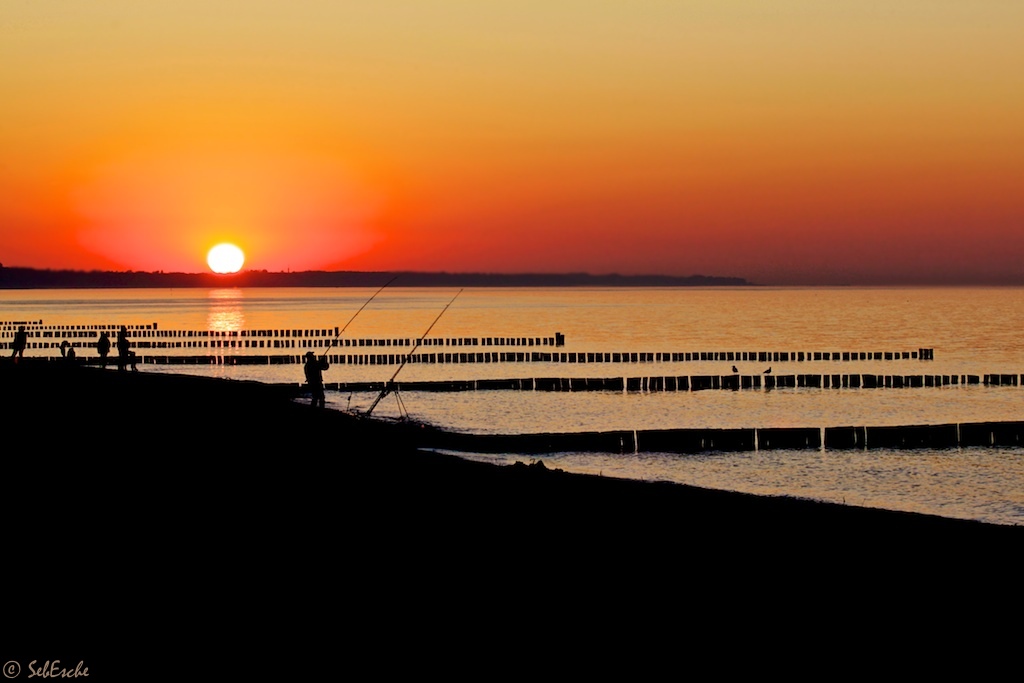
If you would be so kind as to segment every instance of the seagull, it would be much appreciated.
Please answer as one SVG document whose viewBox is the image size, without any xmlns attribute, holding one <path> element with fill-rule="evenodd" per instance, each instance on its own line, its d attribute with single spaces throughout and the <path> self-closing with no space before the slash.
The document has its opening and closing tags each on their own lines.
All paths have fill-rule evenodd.
<svg viewBox="0 0 1024 683">
<path fill-rule="evenodd" d="M 736 366 L 734 364 L 732 367 L 732 371 L 733 373 L 737 373 L 739 372 Z"/>
<path fill-rule="evenodd" d="M 770 374 L 772 370 L 770 366 L 769 368 L 764 371 L 763 374 Z"/>
</svg>

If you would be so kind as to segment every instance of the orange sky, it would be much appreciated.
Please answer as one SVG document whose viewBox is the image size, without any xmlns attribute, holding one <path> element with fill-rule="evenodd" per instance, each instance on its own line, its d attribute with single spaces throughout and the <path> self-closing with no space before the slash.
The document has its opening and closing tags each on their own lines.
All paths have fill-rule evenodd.
<svg viewBox="0 0 1024 683">
<path fill-rule="evenodd" d="M 14 0 L 0 7 L 0 264 L 43 268 L 206 271 L 205 252 L 218 241 L 234 241 L 248 254 L 245 268 L 276 271 L 309 269 L 734 275 L 767 284 L 1024 283 L 1024 50 L 1020 46 L 1024 2 L 913 0 L 897 3 L 801 0 L 640 0 L 628 3 L 593 0 L 301 2 Z"/>
</svg>

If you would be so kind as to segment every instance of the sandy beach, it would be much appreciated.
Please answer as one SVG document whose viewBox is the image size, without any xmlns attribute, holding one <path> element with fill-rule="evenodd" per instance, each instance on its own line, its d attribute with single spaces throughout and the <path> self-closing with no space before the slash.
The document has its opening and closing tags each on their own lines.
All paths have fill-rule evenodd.
<svg viewBox="0 0 1024 683">
<path fill-rule="evenodd" d="M 273 630 L 300 618 L 303 637 L 326 638 L 331 631 L 310 633 L 309 609 L 386 629 L 398 612 L 407 624 L 425 624 L 438 611 L 458 613 L 475 623 L 507 626 L 506 611 L 571 606 L 573 618 L 587 619 L 599 605 L 615 604 L 644 612 L 728 586 L 727 601 L 773 586 L 766 598 L 807 605 L 826 595 L 852 602 L 885 583 L 889 596 L 894 576 L 954 576 L 954 565 L 968 556 L 974 570 L 1000 569 L 1014 563 L 1022 529 L 905 513 L 571 474 L 524 462 L 504 468 L 417 449 L 417 427 L 361 419 L 296 401 L 300 388 L 76 366 L 56 362 L 4 359 L 0 367 L 5 422 L 4 511 L 14 558 L 8 581 L 23 588 L 22 597 L 53 609 L 73 604 L 82 630 L 98 610 L 127 624 L 162 625 L 174 615 L 188 614 L 200 631 L 253 627 L 276 615 Z M 931 588 L 898 582 L 901 600 L 931 600 Z M 807 581 L 807 576 L 845 577 L 841 594 Z"/>
</svg>

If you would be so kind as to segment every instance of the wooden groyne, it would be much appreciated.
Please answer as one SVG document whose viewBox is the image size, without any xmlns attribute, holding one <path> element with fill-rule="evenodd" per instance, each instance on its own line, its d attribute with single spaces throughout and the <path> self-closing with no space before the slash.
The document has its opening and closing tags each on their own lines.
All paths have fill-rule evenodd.
<svg viewBox="0 0 1024 683">
<path fill-rule="evenodd" d="M 917 388 L 968 385 L 1003 386 L 1024 386 L 1024 373 L 1017 374 L 912 375 L 831 374 L 763 376 L 681 376 L 659 377 L 555 377 L 395 382 L 394 389 L 401 391 L 454 392 L 469 391 L 495 391 L 499 390 L 522 391 L 580 392 L 592 391 L 620 392 L 692 392 L 710 390 L 749 390 L 764 391 L 780 388 L 848 389 Z M 385 381 L 371 382 L 339 382 L 326 384 L 327 389 L 343 392 L 364 391 L 376 392 L 384 389 Z"/>
<path fill-rule="evenodd" d="M 323 353 L 331 364 L 360 366 L 367 365 L 438 364 L 539 363 L 566 365 L 680 363 L 701 361 L 724 362 L 772 362 L 773 352 L 752 352 L 748 355 L 727 353 L 655 352 L 643 353 L 582 352 L 565 353 L 520 350 L 481 352 L 463 351 L 431 352 L 409 354 L 397 353 Z M 250 347 L 214 346 L 203 348 L 220 349 L 217 353 L 195 354 L 139 354 L 140 363 L 167 365 L 183 364 L 266 365 L 303 363 L 303 354 L 267 354 L 256 351 L 233 353 L 232 349 L 242 350 Z M 862 352 L 858 354 L 847 352 L 834 359 L 844 361 L 891 361 L 903 359 L 919 359 L 918 352 Z M 793 354 L 774 352 L 775 356 L 786 356 L 784 361 L 834 360 L 817 354 Z M 36 345 L 29 344 L 29 348 L 59 350 L 60 342 Z M 322 347 L 301 345 L 296 348 L 319 351 Z M 462 346 L 455 340 L 434 340 L 450 342 L 449 346 Z M 159 348 L 133 344 L 133 348 Z M 91 352 L 95 354 L 95 344 L 90 344 Z M 71 344 L 77 349 L 81 345 Z"/>
<path fill-rule="evenodd" d="M 934 350 L 930 348 L 861 351 L 821 350 L 816 351 L 744 350 L 668 350 L 641 352 L 556 351 L 566 346 L 565 334 L 512 336 L 502 335 L 465 337 L 409 338 L 339 338 L 340 328 L 275 328 L 225 331 L 161 329 L 157 323 L 125 325 L 131 346 L 142 364 L 277 364 L 301 363 L 305 351 L 329 352 L 328 359 L 334 365 L 400 365 L 404 363 L 491 363 L 630 364 L 667 362 L 780 363 L 923 360 L 934 360 Z M 28 335 L 27 352 L 40 352 L 57 357 L 61 344 L 67 341 L 80 359 L 95 358 L 96 342 L 103 331 L 113 338 L 122 325 L 111 323 L 80 325 L 47 325 L 40 321 L 0 321 L 0 348 L 9 350 L 16 330 L 23 325 Z M 410 350 L 418 344 L 424 351 L 410 355 L 402 349 Z M 224 359 L 210 362 L 211 356 Z"/>
<path fill-rule="evenodd" d="M 419 340 L 410 338 L 339 338 L 340 328 L 286 328 L 223 331 L 217 330 L 186 330 L 160 329 L 156 323 L 125 325 L 131 346 L 136 350 L 149 349 L 183 350 L 204 349 L 236 349 L 240 350 L 291 349 L 309 350 L 314 349 L 380 347 L 411 348 L 418 343 L 424 347 L 519 347 L 564 346 L 564 335 L 558 332 L 550 336 L 536 336 L 442 337 Z M 84 325 L 44 325 L 39 321 L 0 321 L 0 337 L 2 348 L 9 348 L 17 328 L 24 325 L 28 338 L 28 349 L 57 349 L 65 339 L 76 349 L 93 349 L 102 332 L 114 337 L 122 325 L 110 324 Z"/>
<path fill-rule="evenodd" d="M 565 345 L 564 335 L 540 337 L 452 337 L 421 340 L 424 351 L 410 354 L 401 350 L 415 346 L 417 340 L 406 338 L 367 338 L 338 340 L 328 336 L 330 330 L 279 330 L 280 336 L 262 338 L 257 335 L 246 337 L 207 336 L 199 332 L 169 340 L 148 338 L 155 330 L 137 329 L 129 332 L 130 347 L 137 352 L 139 364 L 176 365 L 214 364 L 219 365 L 257 365 L 302 364 L 304 352 L 311 350 L 325 356 L 332 365 L 370 365 L 498 363 L 540 363 L 570 365 L 597 364 L 639 364 L 705 362 L 740 363 L 780 363 L 923 360 L 934 360 L 934 350 L 924 348 L 908 351 L 823 351 L 813 352 L 745 351 L 572 352 L 549 350 Z M 83 363 L 99 362 L 95 346 L 100 334 L 94 330 L 66 330 L 47 332 L 29 332 L 26 352 L 58 359 L 62 343 L 67 342 Z M 5 330 L 0 333 L 0 349 L 10 350 L 14 332 Z M 335 349 L 367 349 L 353 352 L 334 352 Z M 493 350 L 466 350 L 475 347 Z"/>
<path fill-rule="evenodd" d="M 690 454 L 713 451 L 731 452 L 765 450 L 951 449 L 969 447 L 1024 447 L 1024 422 L 985 422 L 930 425 L 883 426 L 851 426 L 816 428 L 681 429 L 505 435 L 483 435 L 459 433 L 442 433 L 435 436 L 434 448 L 471 453 L 507 453 L 540 454 L 565 452 L 634 453 L 667 453 Z"/>
</svg>

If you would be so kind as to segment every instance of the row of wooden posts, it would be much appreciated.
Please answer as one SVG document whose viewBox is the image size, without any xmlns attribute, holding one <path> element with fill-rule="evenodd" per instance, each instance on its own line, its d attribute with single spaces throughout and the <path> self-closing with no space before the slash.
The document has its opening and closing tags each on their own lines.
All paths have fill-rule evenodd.
<svg viewBox="0 0 1024 683">
<path fill-rule="evenodd" d="M 845 374 L 837 375 L 802 374 L 771 376 L 672 376 L 668 377 L 540 378 L 519 378 L 396 382 L 394 388 L 407 391 L 451 392 L 495 390 L 567 392 L 601 391 L 622 392 L 681 392 L 711 390 L 769 390 L 779 388 L 863 389 L 889 388 L 915 388 L 969 385 L 1002 386 L 1024 386 L 1024 374 L 906 375 Z M 373 382 L 340 382 L 325 384 L 326 388 L 342 392 L 361 391 L 377 392 L 386 388 L 383 381 Z"/>
<path fill-rule="evenodd" d="M 835 352 L 781 352 L 777 351 L 743 352 L 589 352 L 519 351 L 397 353 L 324 354 L 330 363 L 340 365 L 400 365 L 404 363 L 432 364 L 459 363 L 558 363 L 562 364 L 688 362 L 739 362 L 778 363 L 816 361 L 861 361 L 934 360 L 933 349 L 919 349 L 914 351 Z M 140 363 L 167 365 L 185 364 L 254 365 L 288 364 L 304 362 L 303 354 L 244 354 L 192 354 L 140 355 Z M 26 347 L 31 350 L 58 350 L 62 343 L 54 342 L 30 342 Z M 95 343 L 71 342 L 72 348 L 95 352 Z M 236 348 L 222 345 L 218 342 L 200 342 L 204 348 Z M 312 344 L 297 348 L 319 351 L 319 346 Z M 132 343 L 133 348 L 151 348 L 144 345 Z M 287 344 L 289 340 L 275 340 L 275 344 Z M 10 348 L 9 342 L 2 347 Z"/>
<path fill-rule="evenodd" d="M 769 390 L 779 388 L 818 388 L 829 389 L 938 387 L 955 385 L 1024 386 L 1024 374 L 1010 373 L 964 374 L 803 373 L 797 374 L 732 374 L 717 375 L 576 377 L 548 377 L 400 382 L 401 387 L 411 390 L 449 392 L 482 390 L 659 392 L 717 390 Z M 225 366 L 302 364 L 304 355 L 271 355 L 136 356 L 136 365 L 206 365 Z M 520 353 L 484 354 L 486 361 L 479 358 L 479 354 L 412 354 L 407 362 L 429 364 L 491 362 L 559 362 L 558 354 Z M 407 357 L 399 354 L 357 356 L 338 354 L 326 356 L 332 365 L 395 365 Z M 342 391 L 378 391 L 384 388 L 383 382 L 338 382 L 328 384 L 327 388 Z M 589 363 L 624 362 L 629 354 L 567 354 L 575 357 L 571 362 Z M 77 356 L 74 362 L 86 365 L 116 365 L 116 354 L 105 360 L 97 356 Z M 67 360 L 58 356 L 49 360 L 63 362 Z M 669 360 L 655 355 L 658 360 Z"/>
<path fill-rule="evenodd" d="M 1024 422 L 983 422 L 932 425 L 886 426 L 842 426 L 823 428 L 680 429 L 507 435 L 486 435 L 455 433 L 439 433 L 433 436 L 433 447 L 465 452 L 538 454 L 564 452 L 641 453 L 695 453 L 711 451 L 730 451 L 826 449 L 841 450 L 902 449 L 976 447 L 1019 447 L 1024 445 Z"/>
<path fill-rule="evenodd" d="M 557 331 L 553 336 L 532 336 L 446 337 L 417 339 L 403 338 L 339 338 L 340 328 L 296 329 L 264 329 L 227 331 L 205 330 L 161 330 L 156 323 L 126 326 L 132 347 L 137 350 L 218 350 L 255 351 L 251 359 L 240 356 L 215 362 L 230 364 L 275 364 L 302 361 L 302 356 L 274 358 L 257 352 L 268 350 L 320 350 L 338 348 L 410 348 L 418 345 L 424 348 L 445 347 L 540 347 L 559 348 L 565 346 L 565 335 Z M 579 363 L 621 363 L 715 361 L 724 362 L 761 362 L 934 360 L 934 349 L 920 348 L 915 350 L 833 351 L 741 351 L 581 352 L 477 352 L 406 354 L 398 353 L 330 354 L 329 359 L 332 363 L 358 365 L 394 365 L 408 362 L 431 363 L 544 362 Z M 116 332 L 120 325 L 48 325 L 7 321 L 0 324 L 0 340 L 12 340 L 18 326 L 24 324 L 28 330 L 28 350 L 59 349 L 65 339 L 78 351 L 93 349 L 101 332 Z M 185 354 L 152 357 L 148 362 L 193 364 L 205 362 L 202 355 L 191 359 Z M 0 348 L 10 349 L 11 341 L 0 341 Z"/>
<path fill-rule="evenodd" d="M 187 330 L 159 329 L 156 323 L 142 325 L 126 325 L 127 335 L 133 346 L 140 349 L 213 348 L 256 348 L 411 347 L 418 344 L 425 347 L 440 346 L 543 346 L 564 347 L 565 337 L 558 331 L 552 336 L 437 337 L 418 340 L 410 338 L 340 338 L 340 328 L 225 330 Z M 12 339 L 19 326 L 24 326 L 30 343 L 42 345 L 29 348 L 48 348 L 45 340 L 53 339 L 68 340 L 74 345 L 77 340 L 97 340 L 102 332 L 113 334 L 120 330 L 121 325 L 51 325 L 5 322 L 0 325 L 0 339 Z M 96 346 L 88 341 L 81 347 Z"/>
</svg>

